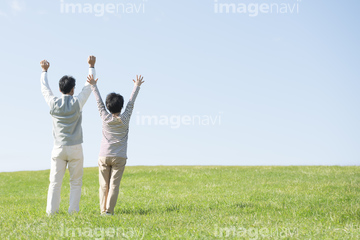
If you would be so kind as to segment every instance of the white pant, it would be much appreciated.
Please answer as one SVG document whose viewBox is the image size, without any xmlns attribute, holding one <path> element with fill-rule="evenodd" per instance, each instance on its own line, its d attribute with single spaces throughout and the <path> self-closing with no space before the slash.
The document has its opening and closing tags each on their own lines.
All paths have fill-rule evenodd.
<svg viewBox="0 0 360 240">
<path fill-rule="evenodd" d="M 50 183 L 48 192 L 46 213 L 51 214 L 55 213 L 59 211 L 60 199 L 60 194 L 63 177 L 65 173 L 67 165 L 68 164 L 70 175 L 70 205 L 68 211 L 70 213 L 79 211 L 79 204 L 81 195 L 81 191 L 83 171 L 83 153 L 82 146 L 80 143 L 79 145 L 67 146 L 54 146 L 52 151 L 51 162 L 50 179 Z"/>
</svg>

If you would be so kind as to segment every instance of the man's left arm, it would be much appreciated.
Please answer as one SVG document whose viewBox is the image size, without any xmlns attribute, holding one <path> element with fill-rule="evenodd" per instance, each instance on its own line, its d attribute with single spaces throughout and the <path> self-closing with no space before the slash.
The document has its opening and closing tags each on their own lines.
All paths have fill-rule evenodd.
<svg viewBox="0 0 360 240">
<path fill-rule="evenodd" d="M 80 109 L 82 110 L 82 109 L 89 97 L 91 93 L 91 85 L 87 82 L 86 81 L 85 85 L 82 90 L 77 97 L 79 101 L 80 105 Z M 94 66 L 95 68 L 96 57 L 94 56 L 89 56 L 88 60 L 89 68 L 89 75 L 93 75 L 95 79 L 96 77 L 96 72 Z"/>
</svg>

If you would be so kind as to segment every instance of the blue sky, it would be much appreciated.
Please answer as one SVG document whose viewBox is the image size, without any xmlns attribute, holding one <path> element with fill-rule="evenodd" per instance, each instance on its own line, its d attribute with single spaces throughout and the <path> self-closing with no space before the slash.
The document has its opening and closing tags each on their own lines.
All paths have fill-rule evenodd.
<svg viewBox="0 0 360 240">
<path fill-rule="evenodd" d="M 0 3 L 1 56 L 0 61 L 2 75 L 0 160 L 1 164 L 0 171 L 38 170 L 50 168 L 50 156 L 53 143 L 51 119 L 48 108 L 40 92 L 40 61 L 45 58 L 50 62 L 49 81 L 53 91 L 59 96 L 58 81 L 65 73 L 74 76 L 77 81 L 76 95 L 85 81 L 88 70 L 86 59 L 91 54 L 97 57 L 96 69 L 99 79 L 98 86 L 103 97 L 110 92 L 119 92 L 128 100 L 133 86 L 132 80 L 136 74 L 143 74 L 145 82 L 138 96 L 131 122 L 128 151 L 128 165 L 358 165 L 360 159 L 359 96 L 360 81 L 359 1 L 304 1 L 286 0 L 280 1 L 218 0 L 217 4 L 235 4 L 249 7 L 249 4 L 285 4 L 298 7 L 298 11 L 283 13 L 261 13 L 253 17 L 246 13 L 214 13 L 215 2 L 210 0 L 203 1 L 119 0 L 37 1 L 5 0 Z M 83 110 L 83 121 L 85 166 L 96 166 L 101 137 L 101 122 L 92 94 Z M 141 124 L 140 116 L 152 116 L 165 118 L 174 122 L 179 118 L 194 117 L 221 119 L 214 124 L 182 124 L 177 128 L 171 125 Z M 100 6 L 95 4 L 131 4 L 142 9 L 139 13 L 109 12 L 99 13 Z M 61 6 L 73 3 L 90 4 L 94 13 L 61 12 Z"/>
</svg>

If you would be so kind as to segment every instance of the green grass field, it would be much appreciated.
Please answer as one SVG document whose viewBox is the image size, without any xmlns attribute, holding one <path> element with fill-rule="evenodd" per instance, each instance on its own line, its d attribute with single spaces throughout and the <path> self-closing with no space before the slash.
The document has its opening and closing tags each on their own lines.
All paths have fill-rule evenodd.
<svg viewBox="0 0 360 240">
<path fill-rule="evenodd" d="M 114 216 L 100 216 L 98 200 L 98 168 L 86 168 L 84 172 L 82 196 L 80 204 L 80 213 L 72 215 L 67 214 L 69 195 L 69 175 L 67 171 L 62 188 L 60 213 L 49 218 L 45 213 L 49 171 L 0 173 L 0 230 L 0 239 L 360 239 L 360 167 L 196 167 L 192 166 L 170 167 L 126 167 L 121 184 L 119 197 Z"/>
</svg>

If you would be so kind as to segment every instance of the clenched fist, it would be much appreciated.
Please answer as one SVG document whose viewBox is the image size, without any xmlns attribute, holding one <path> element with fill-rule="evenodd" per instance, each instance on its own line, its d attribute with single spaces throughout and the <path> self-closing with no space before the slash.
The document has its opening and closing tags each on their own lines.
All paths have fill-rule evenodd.
<svg viewBox="0 0 360 240">
<path fill-rule="evenodd" d="M 96 57 L 92 55 L 90 56 L 89 56 L 87 61 L 88 61 L 89 66 L 92 68 L 94 68 L 96 60 Z"/>
<path fill-rule="evenodd" d="M 50 66 L 50 63 L 46 60 L 42 60 L 40 63 L 42 70 L 46 72 Z"/>
</svg>

